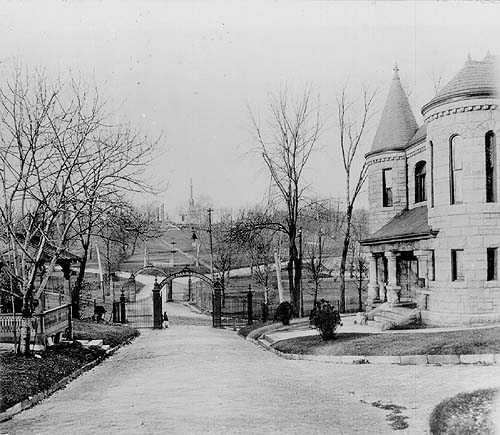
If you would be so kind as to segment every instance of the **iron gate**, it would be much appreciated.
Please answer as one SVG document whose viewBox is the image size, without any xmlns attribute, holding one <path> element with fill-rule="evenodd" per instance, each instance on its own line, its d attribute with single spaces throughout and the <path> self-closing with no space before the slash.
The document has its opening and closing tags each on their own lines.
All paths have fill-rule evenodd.
<svg viewBox="0 0 500 435">
<path fill-rule="evenodd" d="M 137 328 L 153 328 L 153 303 L 152 298 L 148 297 L 148 298 L 138 300 L 134 302 L 128 302 L 126 305 L 126 315 L 127 323 L 131 326 Z"/>
</svg>

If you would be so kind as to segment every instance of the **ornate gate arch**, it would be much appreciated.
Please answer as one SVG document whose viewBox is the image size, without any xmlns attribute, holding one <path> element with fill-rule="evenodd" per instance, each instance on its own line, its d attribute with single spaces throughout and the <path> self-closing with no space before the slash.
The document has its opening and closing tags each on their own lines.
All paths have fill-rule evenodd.
<svg viewBox="0 0 500 435">
<path fill-rule="evenodd" d="M 179 271 L 166 276 L 159 284 L 160 288 L 163 288 L 167 283 L 172 281 L 177 278 L 184 277 L 195 277 L 200 279 L 207 283 L 213 290 L 216 283 L 212 279 L 201 273 L 195 271 L 187 267 L 185 267 Z"/>
<path fill-rule="evenodd" d="M 132 273 L 132 277 L 145 270 L 155 270 L 161 273 L 164 277 L 159 283 L 155 277 L 155 282 L 153 288 L 153 329 L 162 329 L 162 310 L 161 289 L 170 282 L 177 278 L 186 277 L 195 277 L 207 283 L 212 289 L 212 323 L 214 328 L 222 328 L 222 286 L 218 280 L 215 281 L 203 274 L 186 267 L 179 271 L 169 274 L 157 267 L 150 265 L 148 265 Z"/>
</svg>

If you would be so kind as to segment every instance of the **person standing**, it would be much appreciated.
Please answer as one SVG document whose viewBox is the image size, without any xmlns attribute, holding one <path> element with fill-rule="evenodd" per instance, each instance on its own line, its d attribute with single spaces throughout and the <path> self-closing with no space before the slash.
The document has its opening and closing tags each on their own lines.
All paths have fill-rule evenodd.
<svg viewBox="0 0 500 435">
<path fill-rule="evenodd" d="M 162 317 L 163 323 L 163 328 L 168 328 L 169 324 L 169 321 L 166 311 L 163 314 L 163 319 Z"/>
</svg>

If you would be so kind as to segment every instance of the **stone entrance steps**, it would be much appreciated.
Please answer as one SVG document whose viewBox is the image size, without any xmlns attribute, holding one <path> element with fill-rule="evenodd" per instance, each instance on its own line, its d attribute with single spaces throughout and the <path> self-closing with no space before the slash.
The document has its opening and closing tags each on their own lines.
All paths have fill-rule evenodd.
<svg viewBox="0 0 500 435">
<path fill-rule="evenodd" d="M 376 308 L 371 316 L 374 320 L 369 321 L 371 325 L 383 330 L 391 329 L 396 326 L 408 324 L 420 318 L 420 311 L 413 302 L 404 302 L 392 307 L 388 304 L 384 304 Z"/>
<path fill-rule="evenodd" d="M 88 347 L 93 346 L 99 347 L 106 351 L 110 349 L 110 345 L 107 345 L 103 344 L 103 340 L 75 340 L 78 342 L 84 347 Z"/>
</svg>

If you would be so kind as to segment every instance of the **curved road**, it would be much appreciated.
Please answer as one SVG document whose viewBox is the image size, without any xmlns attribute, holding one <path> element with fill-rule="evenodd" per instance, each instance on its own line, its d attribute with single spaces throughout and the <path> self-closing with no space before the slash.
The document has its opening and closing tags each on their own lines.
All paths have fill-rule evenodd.
<svg viewBox="0 0 500 435">
<path fill-rule="evenodd" d="M 167 304 L 171 326 L 168 330 L 144 330 L 137 340 L 35 407 L 0 425 L 0 434 L 161 434 L 391 434 L 426 434 L 429 413 L 440 400 L 461 391 L 500 384 L 499 367 L 471 366 L 436 367 L 381 365 L 340 365 L 306 361 L 284 360 L 240 338 L 232 330 L 216 330 L 210 327 L 210 319 L 190 311 L 183 304 Z M 395 431 L 387 417 L 397 415 L 389 409 L 393 405 L 398 406 L 408 425 L 407 429 Z"/>
</svg>

